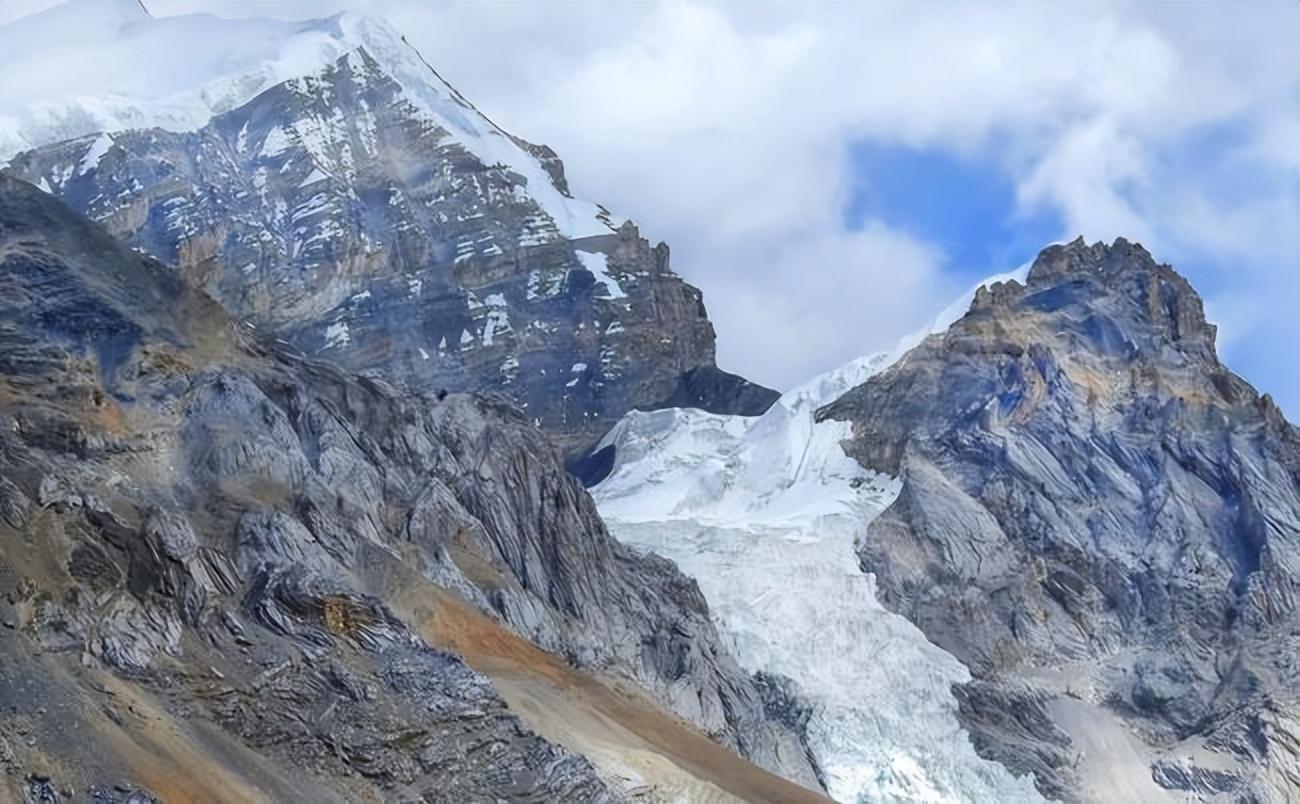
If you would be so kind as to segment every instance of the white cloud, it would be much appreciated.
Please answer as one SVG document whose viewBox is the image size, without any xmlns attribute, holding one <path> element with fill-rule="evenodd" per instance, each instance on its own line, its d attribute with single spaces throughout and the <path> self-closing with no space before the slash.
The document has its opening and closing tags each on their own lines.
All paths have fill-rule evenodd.
<svg viewBox="0 0 1300 804">
<path fill-rule="evenodd" d="M 1024 207 L 1054 209 L 1060 213 L 1067 231 L 1092 234 L 1123 233 L 1127 238 L 1154 246 L 1151 228 L 1120 189 L 1146 183 L 1147 157 L 1141 145 L 1132 134 L 1125 133 L 1109 118 L 1097 118 L 1064 128 L 1052 144 L 1039 157 L 1019 186 L 1018 199 Z"/>
</svg>

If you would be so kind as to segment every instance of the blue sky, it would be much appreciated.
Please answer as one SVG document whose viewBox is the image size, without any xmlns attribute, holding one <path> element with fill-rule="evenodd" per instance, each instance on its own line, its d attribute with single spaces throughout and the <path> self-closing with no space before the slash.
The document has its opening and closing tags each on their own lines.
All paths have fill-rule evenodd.
<svg viewBox="0 0 1300 804">
<path fill-rule="evenodd" d="M 844 225 L 852 230 L 877 220 L 940 248 L 944 256 L 943 271 L 967 284 L 1025 262 L 1046 244 L 1060 238 L 1065 223 L 1052 209 L 1026 214 L 1017 208 L 1015 183 L 990 159 L 958 156 L 937 149 L 923 150 L 864 142 L 853 146 L 848 164 L 853 183 L 844 208 Z"/>
<path fill-rule="evenodd" d="M 1081 235 L 1091 241 L 1127 237 L 1186 274 L 1204 297 L 1227 364 L 1276 399 L 1294 422 L 1300 415 L 1300 3 L 813 3 L 529 4 L 374 2 L 363 0 L 144 0 L 155 15 L 204 12 L 227 16 L 318 17 L 349 9 L 386 18 L 456 87 L 504 128 L 559 152 L 574 191 L 638 222 L 645 236 L 671 244 L 674 269 L 702 288 L 717 331 L 719 364 L 777 388 L 788 388 L 865 353 L 888 349 L 985 274 L 1013 269 L 1049 242 Z M 45 7 L 56 0 L 0 2 L 0 22 Z"/>
</svg>

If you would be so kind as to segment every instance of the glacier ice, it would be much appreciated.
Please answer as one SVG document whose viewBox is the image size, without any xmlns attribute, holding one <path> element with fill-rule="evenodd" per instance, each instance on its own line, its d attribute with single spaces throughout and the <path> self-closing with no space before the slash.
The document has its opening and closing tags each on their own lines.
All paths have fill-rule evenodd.
<svg viewBox="0 0 1300 804">
<path fill-rule="evenodd" d="M 627 544 L 671 558 L 700 584 L 719 629 L 744 668 L 789 677 L 813 710 L 808 726 L 809 746 L 824 771 L 831 796 L 846 802 L 1017 802 L 1042 800 L 1028 776 L 1016 777 L 1001 765 L 979 758 L 959 722 L 951 687 L 970 678 L 961 662 L 931 643 L 909 621 L 884 609 L 875 599 L 873 578 L 860 571 L 854 547 L 870 520 L 892 502 L 899 489 L 896 479 L 871 473 L 844 455 L 839 442 L 849 435 L 847 423 L 813 421 L 816 410 L 895 362 L 928 333 L 942 331 L 969 307 L 974 288 L 921 332 L 903 341 L 895 351 L 862 358 L 787 393 L 760 417 L 723 416 L 685 408 L 630 413 L 600 443 L 616 447 L 615 467 L 592 492 L 613 534 Z M 1024 278 L 1025 269 L 985 281 Z"/>
</svg>

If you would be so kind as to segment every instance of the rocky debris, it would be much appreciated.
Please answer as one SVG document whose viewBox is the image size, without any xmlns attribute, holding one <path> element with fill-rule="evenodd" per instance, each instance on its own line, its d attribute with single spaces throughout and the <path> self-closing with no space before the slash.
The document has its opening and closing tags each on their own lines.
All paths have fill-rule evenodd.
<svg viewBox="0 0 1300 804">
<path fill-rule="evenodd" d="M 1230 768 L 1211 773 L 1165 763 L 1155 771 L 1156 781 L 1200 793 L 1232 784 L 1240 797 L 1278 800 L 1300 796 L 1293 740 L 1225 733 L 1215 724 L 1277 708 L 1293 713 L 1298 667 L 1297 569 L 1300 565 L 1300 433 L 1265 396 L 1219 364 L 1200 300 L 1183 277 L 1122 238 L 1112 245 L 1076 243 L 1046 249 L 1030 269 L 1026 283 L 1005 282 L 980 290 L 968 314 L 943 333 L 930 336 L 892 367 L 820 411 L 820 417 L 852 421 L 855 433 L 844 448 L 866 467 L 901 477 L 903 490 L 887 511 L 871 523 L 859 549 L 863 568 L 876 574 L 881 601 L 916 622 L 931 639 L 966 662 L 981 682 L 966 693 L 966 714 L 985 751 L 1027 767 L 1038 765 L 1044 793 L 1068 787 L 1068 777 L 1056 777 L 1061 742 L 1033 707 L 999 723 L 987 702 L 1002 699 L 1031 668 L 1088 667 L 1089 696 L 1122 714 L 1154 745 L 1174 745 L 1216 732 L 1233 758 Z"/>
<path fill-rule="evenodd" d="M 210 717 L 255 750 L 320 778 L 360 776 L 395 797 L 429 800 L 470 800 L 489 792 L 499 798 L 523 801 L 569 800 L 584 801 L 612 800 L 585 760 L 548 745 L 521 728 L 485 680 L 452 656 L 414 644 L 409 638 L 374 642 L 366 663 L 354 671 L 337 661 L 289 660 L 263 671 L 247 689 L 222 687 L 203 693 Z M 330 632 L 347 633 L 327 624 Z"/>
<path fill-rule="evenodd" d="M 138 789 L 126 784 L 116 784 L 109 788 L 92 786 L 85 791 L 85 800 L 92 804 L 160 804 L 159 799 L 148 791 Z M 50 778 L 46 774 L 36 773 L 30 775 L 23 786 L 24 803 L 29 804 L 58 804 L 58 802 L 76 800 L 76 791 L 65 787 L 61 792 L 55 788 Z"/>
<path fill-rule="evenodd" d="M 771 673 L 759 672 L 754 674 L 754 682 L 762 701 L 765 714 L 769 720 L 782 724 L 794 735 L 799 737 L 809 766 L 816 774 L 817 787 L 826 788 L 826 778 L 807 744 L 808 723 L 813 714 L 813 708 L 802 699 L 795 683 L 791 679 Z"/>
<path fill-rule="evenodd" d="M 506 164 L 486 162 L 475 153 L 474 136 L 423 108 L 409 79 L 404 87 L 363 44 L 317 73 L 274 85 L 194 131 L 179 133 L 155 128 L 86 136 L 17 155 L 5 170 L 50 191 L 133 247 L 172 265 L 234 315 L 278 336 L 303 352 L 422 391 L 495 391 L 509 396 L 569 452 L 591 446 L 620 415 L 635 407 L 692 404 L 723 412 L 762 411 L 776 394 L 714 368 L 714 334 L 699 292 L 671 271 L 667 245 L 650 246 L 634 226 L 600 212 L 578 232 L 554 204 L 568 195 L 561 164 L 551 149 L 514 140 L 523 158 L 537 160 L 556 187 L 538 188 Z M 429 70 L 423 80 L 442 85 Z"/>
<path fill-rule="evenodd" d="M 147 791 L 132 788 L 127 785 L 114 785 L 112 789 L 106 789 L 92 786 L 87 792 L 91 804 L 161 804 L 158 798 Z"/>
<path fill-rule="evenodd" d="M 418 638 L 390 603 L 416 593 L 404 577 L 455 593 L 571 663 L 635 682 L 714 738 L 791 778 L 816 779 L 807 758 L 787 749 L 801 737 L 766 714 L 759 689 L 724 652 L 697 586 L 662 559 L 638 556 L 609 537 L 585 491 L 565 471 L 547 437 L 505 400 L 463 395 L 417 396 L 375 378 L 359 379 L 240 325 L 158 263 L 132 253 L 33 187 L 0 176 L 0 336 L 7 346 L 0 388 L 1 543 L 0 567 L 9 567 L 9 641 L 0 656 L 18 657 L 3 688 L 36 699 L 96 700 L 32 731 L 35 744 L 18 761 L 20 770 L 45 752 L 91 779 L 133 778 L 167 798 L 130 747 L 110 739 L 62 741 L 64 731 L 126 729 L 134 747 L 151 723 L 170 722 L 210 782 L 268 790 L 312 789 L 320 801 L 377 795 L 405 799 L 605 800 L 610 794 L 588 763 L 526 731 L 482 676 Z M 108 700 L 92 686 L 108 673 L 130 683 L 131 705 Z"/>
<path fill-rule="evenodd" d="M 1173 762 L 1161 760 L 1153 765 L 1153 776 L 1162 787 L 1183 791 L 1201 797 L 1210 797 L 1241 792 L 1241 780 L 1237 775 L 1200 767 L 1184 762 Z"/>
</svg>

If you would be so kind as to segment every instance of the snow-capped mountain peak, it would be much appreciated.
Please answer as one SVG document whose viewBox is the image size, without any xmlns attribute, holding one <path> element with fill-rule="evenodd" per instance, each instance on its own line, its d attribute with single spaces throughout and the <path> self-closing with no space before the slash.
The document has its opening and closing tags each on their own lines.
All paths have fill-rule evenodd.
<svg viewBox="0 0 1300 804">
<path fill-rule="evenodd" d="M 274 85 L 326 71 L 340 59 L 364 51 L 381 71 L 400 85 L 406 98 L 486 165 L 501 166 L 521 176 L 528 192 L 567 238 L 608 234 L 621 224 L 596 205 L 571 198 L 546 171 L 540 160 L 498 127 L 446 82 L 397 31 L 381 20 L 349 12 L 302 22 L 189 15 L 155 18 L 134 1 L 61 6 L 0 28 L 0 72 L 23 80 L 6 81 L 0 92 L 0 109 L 15 110 L 0 118 L 0 161 L 33 147 L 96 133 L 158 127 L 170 131 L 195 131 L 216 116 L 238 107 Z"/>
<path fill-rule="evenodd" d="M 697 291 L 672 272 L 667 252 L 642 237 L 634 225 L 571 195 L 557 155 L 500 129 L 443 79 L 397 31 L 381 20 L 349 13 L 303 22 L 183 16 L 155 19 L 129 5 L 102 12 L 80 3 L 21 20 L 0 30 L 0 53 L 6 75 L 28 75 L 50 55 L 25 40 L 64 41 L 53 34 L 65 28 L 85 52 L 61 52 L 63 69 L 29 90 L 14 80 L 0 89 L 0 153 L 38 144 L 11 157 L 4 171 L 44 189 L 140 250 L 178 268 L 235 315 L 303 350 L 425 390 L 494 390 L 512 396 L 538 424 L 585 449 L 628 409 L 654 406 L 674 394 L 689 371 L 714 369 L 713 333 Z M 151 84 L 140 76 L 175 61 L 166 79 Z M 98 40 L 88 32 L 107 29 L 114 36 Z"/>
</svg>

